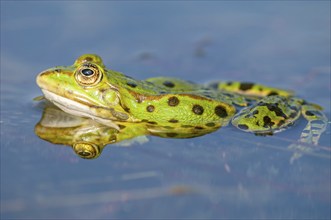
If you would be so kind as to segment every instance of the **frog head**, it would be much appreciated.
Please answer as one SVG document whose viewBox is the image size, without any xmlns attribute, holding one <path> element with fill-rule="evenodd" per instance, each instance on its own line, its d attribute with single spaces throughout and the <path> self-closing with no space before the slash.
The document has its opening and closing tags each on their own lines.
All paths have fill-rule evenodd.
<svg viewBox="0 0 331 220">
<path fill-rule="evenodd" d="M 111 83 L 113 75 L 116 79 L 116 72 L 106 69 L 100 57 L 92 54 L 86 54 L 79 57 L 72 66 L 59 66 L 45 70 L 38 75 L 37 80 L 38 87 L 40 87 L 46 98 L 52 102 L 67 113 L 79 116 L 91 118 L 101 123 L 118 129 L 118 126 L 112 121 L 131 121 L 130 116 L 125 111 L 121 105 L 120 97 L 116 83 Z"/>
</svg>

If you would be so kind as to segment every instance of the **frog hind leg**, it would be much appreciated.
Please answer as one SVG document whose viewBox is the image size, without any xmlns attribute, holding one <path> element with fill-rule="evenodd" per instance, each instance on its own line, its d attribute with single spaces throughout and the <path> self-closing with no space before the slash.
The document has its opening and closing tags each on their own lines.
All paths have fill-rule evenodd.
<svg viewBox="0 0 331 220">
<path fill-rule="evenodd" d="M 232 120 L 232 124 L 239 129 L 248 132 L 252 132 L 258 135 L 272 135 L 273 133 L 281 131 L 292 125 L 299 117 L 301 113 L 300 110 L 300 101 L 296 99 L 288 98 L 281 96 L 277 95 L 273 96 L 264 97 L 254 104 L 248 107 L 242 109 L 239 113 L 234 116 Z"/>
<path fill-rule="evenodd" d="M 287 97 L 289 97 L 293 95 L 292 91 L 285 90 L 264 85 L 255 83 L 246 82 L 232 81 L 224 82 L 221 81 L 217 82 L 213 82 L 207 85 L 207 87 L 210 87 L 219 90 L 236 93 L 242 95 L 253 97 L 264 97 L 268 96 L 277 95 Z"/>
<path fill-rule="evenodd" d="M 297 159 L 298 159 L 305 153 L 311 153 L 314 149 L 312 145 L 316 146 L 322 134 L 326 129 L 328 122 L 328 120 L 324 113 L 321 111 L 322 109 L 321 107 L 313 104 L 303 104 L 301 110 L 304 117 L 308 122 L 301 134 L 298 143 L 292 144 L 287 148 L 295 151 L 290 160 L 290 163 L 293 163 Z"/>
</svg>

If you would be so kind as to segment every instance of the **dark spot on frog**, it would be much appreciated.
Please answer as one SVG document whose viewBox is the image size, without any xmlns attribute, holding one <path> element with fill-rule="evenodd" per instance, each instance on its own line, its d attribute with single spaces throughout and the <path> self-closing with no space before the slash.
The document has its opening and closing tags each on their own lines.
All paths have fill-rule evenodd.
<svg viewBox="0 0 331 220">
<path fill-rule="evenodd" d="M 149 112 L 153 112 L 155 109 L 156 108 L 152 105 L 148 105 L 146 108 L 147 111 Z"/>
<path fill-rule="evenodd" d="M 285 122 L 285 120 L 280 120 L 277 125 L 277 126 L 281 127 Z"/>
<path fill-rule="evenodd" d="M 249 128 L 246 124 L 239 124 L 237 125 L 239 129 L 246 130 Z"/>
<path fill-rule="evenodd" d="M 202 115 L 204 111 L 204 110 L 202 106 L 195 104 L 197 105 L 194 105 L 192 109 L 193 113 L 197 114 L 198 115 Z"/>
<path fill-rule="evenodd" d="M 130 108 L 129 108 L 125 106 L 123 106 L 124 111 L 127 111 L 125 112 L 130 113 Z"/>
<path fill-rule="evenodd" d="M 268 116 L 264 116 L 263 119 L 264 125 L 262 126 L 266 128 L 270 128 L 276 123 L 272 122 L 272 121 L 270 117 Z"/>
<path fill-rule="evenodd" d="M 123 129 L 127 127 L 124 125 L 119 124 L 120 125 L 118 125 L 121 131 Z"/>
<path fill-rule="evenodd" d="M 175 84 L 173 82 L 169 81 L 164 81 L 163 84 L 165 86 L 171 88 L 175 87 Z"/>
<path fill-rule="evenodd" d="M 220 106 L 216 106 L 215 109 L 215 114 L 220 117 L 222 118 L 226 118 L 228 115 L 226 110 L 223 106 L 219 105 Z"/>
<path fill-rule="evenodd" d="M 137 84 L 133 82 L 127 82 L 126 84 L 131 87 L 133 88 L 137 87 Z"/>
<path fill-rule="evenodd" d="M 174 137 L 178 135 L 177 133 L 166 133 L 165 135 L 168 137 Z"/>
<path fill-rule="evenodd" d="M 246 91 L 247 90 L 252 89 L 252 88 L 254 85 L 254 83 L 244 82 L 242 83 L 240 83 L 239 89 L 242 91 Z"/>
<path fill-rule="evenodd" d="M 324 117 L 322 113 L 318 111 L 313 111 L 315 110 L 309 111 L 309 110 L 303 113 L 307 116 L 316 116 L 316 118 L 319 117 Z"/>
<path fill-rule="evenodd" d="M 255 114 L 256 115 L 260 113 L 259 112 L 258 110 L 254 110 L 253 112 L 248 112 L 250 113 L 246 115 L 245 118 L 256 118 Z"/>
<path fill-rule="evenodd" d="M 228 86 L 230 86 L 234 83 L 230 81 L 228 82 L 226 82 L 227 87 Z"/>
<path fill-rule="evenodd" d="M 200 126 L 197 126 L 193 128 L 196 128 L 194 129 L 200 130 L 204 129 L 204 128 Z"/>
<path fill-rule="evenodd" d="M 178 120 L 174 119 L 170 119 L 169 122 L 172 123 L 178 123 Z"/>
<path fill-rule="evenodd" d="M 58 68 L 54 70 L 55 72 L 60 73 L 61 73 L 61 69 L 58 69 Z"/>
<path fill-rule="evenodd" d="M 281 108 L 278 107 L 278 103 L 266 103 L 266 107 L 271 111 L 276 112 L 274 113 L 278 116 L 284 117 L 282 118 L 287 119 L 287 117 L 284 113 Z"/>
<path fill-rule="evenodd" d="M 152 121 L 150 121 L 146 119 L 143 119 L 140 121 L 151 125 L 156 125 L 159 123 Z"/>
<path fill-rule="evenodd" d="M 204 125 L 208 126 L 206 127 L 214 127 L 216 124 L 212 122 L 210 122 Z"/>
<path fill-rule="evenodd" d="M 177 97 L 173 96 L 174 97 L 170 97 L 168 100 L 168 105 L 171 106 L 177 106 L 179 103 L 179 99 Z"/>
<path fill-rule="evenodd" d="M 275 91 L 270 91 L 268 95 L 266 96 L 272 96 L 277 95 L 279 94 Z"/>
<path fill-rule="evenodd" d="M 315 114 L 311 111 L 307 111 L 304 113 L 308 116 L 314 116 Z"/>
</svg>

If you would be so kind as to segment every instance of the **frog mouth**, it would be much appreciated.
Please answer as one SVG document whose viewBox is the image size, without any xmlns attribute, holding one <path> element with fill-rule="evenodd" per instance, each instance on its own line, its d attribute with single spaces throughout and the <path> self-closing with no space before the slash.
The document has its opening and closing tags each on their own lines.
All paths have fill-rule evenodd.
<svg viewBox="0 0 331 220">
<path fill-rule="evenodd" d="M 119 130 L 119 126 L 112 121 L 112 120 L 95 115 L 95 114 L 92 110 L 93 106 L 85 105 L 81 103 L 67 98 L 59 95 L 50 91 L 45 89 L 41 89 L 44 94 L 45 98 L 53 103 L 62 110 L 67 113 L 73 115 L 77 116 L 82 117 L 90 118 L 98 122 L 107 126 L 112 127 L 118 130 Z"/>
</svg>

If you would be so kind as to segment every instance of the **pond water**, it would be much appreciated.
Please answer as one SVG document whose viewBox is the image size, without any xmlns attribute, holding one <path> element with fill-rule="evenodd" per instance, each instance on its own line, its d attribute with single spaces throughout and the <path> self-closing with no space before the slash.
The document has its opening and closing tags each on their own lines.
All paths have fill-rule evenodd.
<svg viewBox="0 0 331 220">
<path fill-rule="evenodd" d="M 100 55 L 108 67 L 139 79 L 163 75 L 185 79 L 200 83 L 216 80 L 228 80 L 251 81 L 293 90 L 301 97 L 324 107 L 324 112 L 330 120 L 330 1 L 281 1 L 263 2 L 259 1 L 239 2 L 220 1 L 196 2 L 69 1 L 1 1 L 1 215 L 1 219 L 14 218 L 236 218 L 274 218 L 315 219 L 330 218 L 330 178 L 331 147 L 330 140 L 330 123 L 322 136 L 318 146 L 312 146 L 315 150 L 290 163 L 293 152 L 287 147 L 297 140 L 306 123 L 303 119 L 286 131 L 267 137 L 256 136 L 228 126 L 205 136 L 189 139 L 170 139 L 148 136 L 149 142 L 132 142 L 130 147 L 119 144 L 107 145 L 98 159 L 87 160 L 77 157 L 69 146 L 56 145 L 38 138 L 34 130 L 42 115 L 42 104 L 32 99 L 42 94 L 35 82 L 37 74 L 47 68 L 60 65 L 71 65 L 78 56 L 85 53 L 95 53 Z"/>
</svg>

